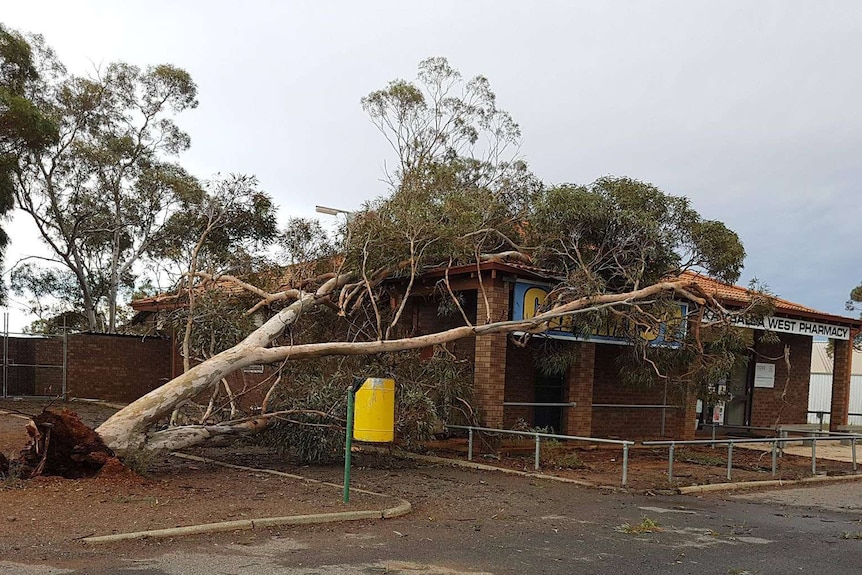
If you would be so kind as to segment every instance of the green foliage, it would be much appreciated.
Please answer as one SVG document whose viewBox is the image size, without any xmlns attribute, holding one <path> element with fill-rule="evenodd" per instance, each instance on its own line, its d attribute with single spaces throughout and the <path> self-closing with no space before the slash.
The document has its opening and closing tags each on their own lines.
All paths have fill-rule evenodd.
<svg viewBox="0 0 862 575">
<path fill-rule="evenodd" d="M 27 157 L 42 150 L 56 142 L 58 134 L 55 122 L 35 93 L 41 79 L 34 61 L 34 43 L 37 51 L 42 49 L 41 38 L 35 37 L 29 40 L 16 31 L 8 29 L 0 22 L 0 221 L 11 211 L 14 205 L 16 172 Z M 2 268 L 3 256 L 10 237 L 0 225 L 0 268 Z M 0 305 L 5 301 L 5 284 L 0 281 Z"/>
<path fill-rule="evenodd" d="M 533 358 L 537 371 L 542 374 L 548 376 L 563 376 L 567 373 L 568 369 L 576 364 L 578 356 L 577 347 L 568 342 L 550 339 L 541 339 L 534 348 Z"/>
<path fill-rule="evenodd" d="M 667 194 L 652 185 L 629 178 L 603 177 L 588 186 L 564 185 L 551 187 L 535 195 L 527 226 L 529 243 L 536 246 L 535 261 L 540 267 L 558 272 L 564 279 L 558 294 L 570 298 L 636 289 L 676 275 L 687 269 L 701 269 L 713 277 L 732 282 L 738 278 L 745 253 L 737 235 L 718 222 L 702 220 L 686 198 Z"/>
<path fill-rule="evenodd" d="M 289 218 L 287 224 L 277 240 L 281 250 L 280 258 L 288 267 L 292 279 L 295 285 L 299 285 L 303 282 L 327 272 L 334 271 L 339 244 L 336 239 L 331 237 L 318 221 L 304 218 Z"/>
<path fill-rule="evenodd" d="M 343 426 L 346 415 L 346 390 L 356 377 L 393 377 L 396 382 L 396 439 L 403 445 L 414 446 L 441 431 L 443 423 L 470 418 L 469 408 L 472 378 L 466 365 L 445 354 L 436 355 L 428 360 L 420 360 L 416 351 L 368 357 L 329 357 L 312 360 L 286 362 L 281 373 L 284 382 L 273 395 L 270 411 L 305 410 L 310 412 L 292 414 L 283 418 L 265 434 L 264 442 L 302 461 L 311 462 L 327 461 L 343 456 L 344 434 Z M 312 335 L 306 333 L 293 335 L 301 340 Z"/>
<path fill-rule="evenodd" d="M 852 289 L 850 293 L 850 299 L 846 304 L 846 309 L 849 311 L 857 311 L 861 309 L 859 304 L 862 304 L 862 283 L 860 285 Z M 857 350 L 862 350 L 862 333 L 859 333 L 854 340 L 854 345 Z"/>
<path fill-rule="evenodd" d="M 53 254 L 56 267 L 70 271 L 79 289 L 80 312 L 87 318 L 90 330 L 115 332 L 118 321 L 118 302 L 133 289 L 138 262 L 165 240 L 165 227 L 172 214 L 188 210 L 191 204 L 202 196 L 199 183 L 172 160 L 189 146 L 189 136 L 176 125 L 172 116 L 197 105 L 197 88 L 187 72 L 166 64 L 143 69 L 124 63 L 111 63 L 92 77 L 71 76 L 48 48 L 33 51 L 33 67 L 40 73 L 40 81 L 33 86 L 32 98 L 57 127 L 57 137 L 47 146 L 18 160 L 14 192 L 18 206 L 32 217 Z M 64 296 L 53 292 L 24 293 L 25 297 Z M 101 313 L 106 318 L 102 326 L 98 318 Z"/>
<path fill-rule="evenodd" d="M 520 135 L 520 130 L 509 114 L 496 106 L 496 98 L 487 79 L 482 76 L 477 76 L 465 82 L 459 72 L 450 66 L 446 58 L 434 57 L 420 61 L 416 84 L 399 79 L 390 82 L 385 89 L 373 92 L 362 99 L 362 106 L 387 139 L 398 156 L 399 169 L 395 176 L 402 182 L 413 177 L 420 178 L 427 174 L 425 167 L 445 166 L 451 160 L 480 159 L 477 163 L 470 165 L 475 169 L 474 177 L 498 164 L 507 148 L 516 146 Z"/>
<path fill-rule="evenodd" d="M 669 384 L 669 401 L 682 400 L 689 390 L 708 403 L 726 399 L 715 396 L 715 383 L 727 378 L 738 363 L 746 361 L 750 344 L 746 339 L 744 329 L 716 327 L 715 332 L 707 341 L 691 341 L 692 335 L 678 347 L 651 347 L 645 342 L 632 346 L 617 359 L 623 384 L 634 387 L 648 387 Z"/>
<path fill-rule="evenodd" d="M 75 278 L 71 272 L 56 268 L 45 268 L 26 263 L 13 268 L 10 278 L 13 292 L 31 294 L 28 312 L 37 318 L 27 330 L 33 333 L 61 333 L 64 320 L 69 331 L 81 331 L 88 328 L 87 318 L 79 311 L 82 307 L 81 296 Z"/>
<path fill-rule="evenodd" d="M 685 449 L 680 449 L 676 454 L 676 459 L 679 461 L 688 462 L 708 466 L 718 466 L 718 467 L 726 465 L 726 461 L 721 456 Z"/>
<path fill-rule="evenodd" d="M 475 261 L 477 254 L 512 249 L 512 240 L 517 239 L 522 210 L 529 202 L 529 197 L 540 185 L 524 163 L 513 157 L 521 132 L 508 113 L 496 107 L 496 99 L 486 79 L 480 76 L 465 82 L 444 58 L 430 58 L 420 63 L 416 84 L 399 79 L 363 98 L 362 105 L 398 155 L 399 167 L 390 177 L 392 194 L 370 202 L 349 222 L 345 255 L 350 269 L 363 269 L 371 276 L 383 269 L 394 275 L 408 275 L 425 266 Z"/>
<path fill-rule="evenodd" d="M 129 450 L 122 456 L 122 462 L 125 467 L 142 477 L 148 477 L 160 459 L 162 455 L 154 450 L 138 449 Z"/>
<path fill-rule="evenodd" d="M 198 294 L 192 312 L 192 328 L 190 342 L 190 353 L 193 360 L 202 361 L 237 344 L 249 334 L 256 326 L 253 317 L 246 315 L 244 310 L 250 301 L 249 296 L 236 297 L 224 291 L 223 286 L 211 284 Z M 175 333 L 183 333 L 190 313 L 188 307 L 179 307 L 170 313 L 169 320 Z"/>
</svg>

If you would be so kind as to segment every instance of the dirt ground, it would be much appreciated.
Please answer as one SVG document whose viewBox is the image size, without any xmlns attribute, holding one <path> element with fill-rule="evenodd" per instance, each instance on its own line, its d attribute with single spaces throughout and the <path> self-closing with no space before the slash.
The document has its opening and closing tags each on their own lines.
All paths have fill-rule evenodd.
<svg viewBox="0 0 862 575">
<path fill-rule="evenodd" d="M 0 557 L 23 562 L 53 557 L 73 562 L 100 551 L 79 542 L 86 536 L 243 519 L 350 510 L 381 509 L 395 505 L 395 501 L 354 492 L 348 505 L 342 504 L 340 488 L 252 471 L 234 470 L 168 456 L 141 462 L 136 466 L 146 470 L 144 477 L 126 469 L 108 469 L 93 479 L 73 480 L 45 477 L 23 482 L 14 478 L 0 479 Z M 433 502 L 447 486 L 425 482 L 425 464 L 368 453 L 354 455 L 353 486 L 409 499 Z M 620 449 L 565 450 L 554 446 L 544 454 L 542 472 L 607 486 L 620 485 L 622 453 Z M 322 481 L 341 483 L 343 470 L 339 465 L 324 467 L 297 466 L 260 447 L 225 450 L 200 450 L 193 453 L 236 464 L 283 471 Z M 678 450 L 675 468 L 676 485 L 725 482 L 726 450 L 705 448 Z M 638 447 L 630 455 L 629 488 L 643 491 L 667 489 L 667 450 Z M 767 453 L 735 449 L 733 479 L 739 481 L 771 479 L 771 456 Z M 11 457 L 27 442 L 23 420 L 11 413 L 0 413 L 0 451 Z M 477 456 L 477 462 L 533 472 L 533 453 L 529 448 L 511 449 L 500 455 Z M 115 410 L 98 404 L 75 402 L 61 405 L 77 412 L 85 423 L 95 427 Z M 780 477 L 787 479 L 810 476 L 810 459 L 786 455 L 780 462 Z M 0 410 L 36 414 L 43 404 L 31 402 L 0 402 Z M 819 470 L 831 474 L 848 472 L 851 464 L 821 461 Z M 130 542 L 112 548 L 121 553 L 124 546 L 160 546 L 158 539 L 147 542 Z M 433 513 L 443 516 L 447 513 L 443 497 Z M 465 459 L 464 454 L 440 449 L 435 453 Z"/>
</svg>

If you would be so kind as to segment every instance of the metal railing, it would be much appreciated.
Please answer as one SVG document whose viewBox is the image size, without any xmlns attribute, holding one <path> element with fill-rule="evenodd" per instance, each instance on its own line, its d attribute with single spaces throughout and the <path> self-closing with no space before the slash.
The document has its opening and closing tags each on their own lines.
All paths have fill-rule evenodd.
<svg viewBox="0 0 862 575">
<path fill-rule="evenodd" d="M 630 446 L 636 445 L 634 441 L 618 440 L 544 433 L 540 432 L 507 430 L 470 426 L 446 425 L 448 429 L 468 430 L 468 460 L 473 461 L 474 431 L 490 434 L 506 434 L 531 437 L 535 437 L 534 469 L 539 470 L 541 466 L 540 462 L 541 452 L 541 438 L 547 439 L 612 444 L 622 446 L 623 453 L 621 486 L 627 486 L 629 450 Z"/>
<path fill-rule="evenodd" d="M 767 438 L 721 439 L 692 440 L 680 441 L 671 440 L 667 441 L 643 441 L 641 445 L 650 446 L 668 446 L 668 474 L 669 482 L 673 482 L 674 459 L 676 445 L 706 445 L 727 444 L 727 470 L 726 477 L 729 482 L 732 478 L 733 445 L 757 443 L 772 443 L 772 475 L 776 476 L 779 444 L 783 447 L 786 442 L 811 441 L 811 469 L 812 475 L 816 475 L 817 464 L 816 455 L 816 446 L 818 441 L 844 441 L 848 440 L 851 442 L 852 466 L 854 473 L 857 469 L 856 448 L 856 442 L 862 435 L 831 433 L 827 435 L 794 437 L 787 436 Z"/>
<path fill-rule="evenodd" d="M 813 410 L 809 410 L 806 414 L 816 414 L 818 419 L 818 429 L 823 430 L 824 420 L 824 416 L 831 415 L 831 411 Z M 862 417 L 862 413 L 849 412 L 847 417 Z"/>
<path fill-rule="evenodd" d="M 716 432 L 718 429 L 725 430 L 735 430 L 745 432 L 754 432 L 765 431 L 774 433 L 780 435 L 780 428 L 773 427 L 755 426 L 735 425 L 731 425 L 711 423 L 703 423 L 702 428 L 711 427 L 712 445 L 711 445 L 714 449 L 716 441 Z"/>
</svg>

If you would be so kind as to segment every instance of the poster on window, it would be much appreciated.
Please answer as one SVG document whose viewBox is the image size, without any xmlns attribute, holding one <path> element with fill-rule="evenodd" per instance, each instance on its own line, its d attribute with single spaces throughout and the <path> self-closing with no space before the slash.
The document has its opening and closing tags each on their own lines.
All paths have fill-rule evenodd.
<svg viewBox="0 0 862 575">
<path fill-rule="evenodd" d="M 725 402 L 722 401 L 716 404 L 713 408 L 712 423 L 718 425 L 723 425 L 725 416 Z"/>
<path fill-rule="evenodd" d="M 756 363 L 755 369 L 754 388 L 774 388 L 775 380 L 775 365 L 771 363 Z"/>
</svg>

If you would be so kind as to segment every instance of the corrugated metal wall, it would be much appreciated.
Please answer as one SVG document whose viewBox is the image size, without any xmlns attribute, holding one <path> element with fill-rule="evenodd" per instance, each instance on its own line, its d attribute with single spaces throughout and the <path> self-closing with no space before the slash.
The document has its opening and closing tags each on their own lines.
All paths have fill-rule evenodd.
<svg viewBox="0 0 862 575">
<path fill-rule="evenodd" d="M 820 373 L 811 373 L 810 378 L 809 392 L 808 423 L 819 423 L 818 414 L 813 412 L 826 412 L 823 416 L 823 422 L 828 424 L 830 419 L 832 374 Z M 849 425 L 862 425 L 862 375 L 851 375 L 850 414 L 859 414 L 849 416 Z"/>
</svg>

